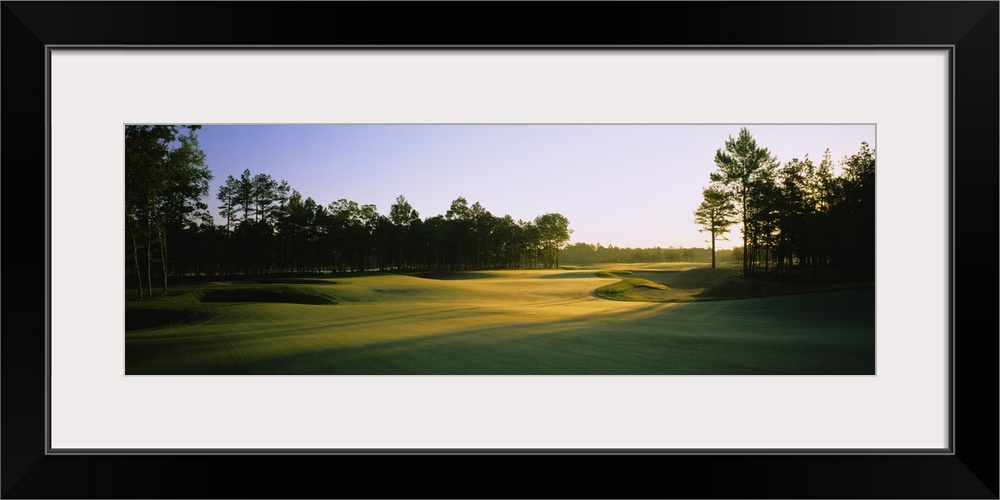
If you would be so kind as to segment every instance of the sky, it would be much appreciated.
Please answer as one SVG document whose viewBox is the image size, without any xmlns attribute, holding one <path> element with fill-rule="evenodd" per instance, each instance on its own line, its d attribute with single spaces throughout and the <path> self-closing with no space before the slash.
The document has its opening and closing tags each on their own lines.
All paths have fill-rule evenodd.
<svg viewBox="0 0 1000 500">
<path fill-rule="evenodd" d="M 529 220 L 552 211 L 566 216 L 572 233 L 570 241 L 621 247 L 707 247 L 711 243 L 693 219 L 711 172 L 715 171 L 714 154 L 744 127 L 782 163 L 807 156 L 817 165 L 828 147 L 839 172 L 840 160 L 858 151 L 865 140 L 876 150 L 875 125 L 471 125 L 398 125 L 205 125 L 197 133 L 213 177 L 207 203 L 219 222 L 217 194 L 228 175 L 238 178 L 244 169 L 287 181 L 292 189 L 324 206 L 342 198 L 376 206 L 383 215 L 401 194 L 424 219 L 445 213 L 454 199 L 464 196 L 470 205 L 478 201 L 495 216 L 511 215 L 515 220 Z M 724 241 L 716 243 L 722 249 L 740 245 L 737 225 Z"/>
</svg>

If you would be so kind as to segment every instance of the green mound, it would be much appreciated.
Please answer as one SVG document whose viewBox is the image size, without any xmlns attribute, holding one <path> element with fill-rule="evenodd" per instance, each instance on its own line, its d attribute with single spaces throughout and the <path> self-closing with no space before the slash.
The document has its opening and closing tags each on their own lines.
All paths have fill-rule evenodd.
<svg viewBox="0 0 1000 500">
<path fill-rule="evenodd" d="M 593 272 L 593 275 L 602 278 L 619 278 L 624 275 L 630 275 L 634 273 L 629 270 L 603 270 Z"/>
<path fill-rule="evenodd" d="M 637 294 L 634 290 L 642 287 L 660 290 L 670 290 L 664 285 L 652 282 L 648 280 L 637 278 L 626 278 L 621 281 L 600 287 L 595 290 L 597 296 L 611 300 L 628 301 L 638 301 L 649 302 L 649 298 Z"/>
<path fill-rule="evenodd" d="M 204 293 L 201 298 L 201 302 L 247 302 L 280 303 L 319 305 L 337 304 L 336 302 L 327 297 L 309 293 L 298 289 L 239 288 L 227 288 L 210 290 Z"/>
</svg>

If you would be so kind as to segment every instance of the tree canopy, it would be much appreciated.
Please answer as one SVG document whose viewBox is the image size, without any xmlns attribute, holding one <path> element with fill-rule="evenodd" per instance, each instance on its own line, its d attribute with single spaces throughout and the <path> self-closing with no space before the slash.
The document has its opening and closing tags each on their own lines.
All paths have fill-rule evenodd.
<svg viewBox="0 0 1000 500">
<path fill-rule="evenodd" d="M 747 128 L 741 128 L 737 138 L 729 137 L 722 149 L 717 150 L 714 160 L 718 170 L 710 174 L 710 180 L 728 192 L 729 198 L 735 205 L 739 213 L 742 224 L 743 246 L 745 252 L 754 253 L 758 233 L 765 230 L 763 226 L 766 220 L 763 214 L 767 188 L 770 176 L 777 165 L 777 161 L 766 148 L 759 147 Z M 748 263 L 744 261 L 744 275 L 750 275 Z"/>
<path fill-rule="evenodd" d="M 806 155 L 803 159 L 793 158 L 783 165 L 764 148 L 756 144 L 748 129 L 742 128 L 736 140 L 730 137 L 714 157 L 718 169 L 708 176 L 712 186 L 704 191 L 705 200 L 696 211 L 696 222 L 704 229 L 712 227 L 713 203 L 731 203 L 742 225 L 743 244 L 741 248 L 744 276 L 751 276 L 758 268 L 767 273 L 790 275 L 794 272 L 816 276 L 835 272 L 846 278 L 873 279 L 875 269 L 875 154 L 867 142 L 862 142 L 858 152 L 843 159 L 841 176 L 835 176 L 830 151 L 826 151 L 818 166 Z"/>
<path fill-rule="evenodd" d="M 716 268 L 716 247 L 715 243 L 736 221 L 737 212 L 734 204 L 725 191 L 717 187 L 710 187 L 703 190 L 703 201 L 695 212 L 695 222 L 701 226 L 701 232 L 709 232 L 712 252 L 712 269 Z"/>
<path fill-rule="evenodd" d="M 208 183 L 213 178 L 206 162 L 205 154 L 200 148 L 196 132 L 201 126 L 147 125 L 126 125 L 125 130 L 125 222 L 127 253 L 131 258 L 131 266 L 137 278 L 141 296 L 144 288 L 152 296 L 154 266 L 162 279 L 162 290 L 165 294 L 176 258 L 173 251 L 180 246 L 178 242 L 189 225 L 208 220 L 207 207 L 200 199 L 208 193 Z"/>
</svg>

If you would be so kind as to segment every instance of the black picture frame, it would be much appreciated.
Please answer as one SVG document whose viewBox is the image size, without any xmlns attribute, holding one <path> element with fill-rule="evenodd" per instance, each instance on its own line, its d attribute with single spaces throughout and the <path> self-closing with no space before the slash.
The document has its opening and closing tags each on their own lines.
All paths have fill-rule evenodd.
<svg viewBox="0 0 1000 500">
<path fill-rule="evenodd" d="M 995 247 L 989 236 L 998 219 L 998 120 L 999 2 L 713 2 L 515 3 L 139 2 L 3 2 L 2 12 L 2 136 L 4 257 L 6 286 L 3 293 L 2 342 L 2 494 L 4 498 L 195 498 L 410 497 L 801 498 L 998 498 L 998 321 Z M 469 48 L 497 46 L 684 47 L 741 46 L 952 47 L 953 97 L 952 312 L 953 454 L 671 454 L 667 455 L 481 454 L 244 455 L 232 454 L 51 455 L 46 453 L 46 385 L 47 175 L 47 46 L 455 46 Z"/>
</svg>

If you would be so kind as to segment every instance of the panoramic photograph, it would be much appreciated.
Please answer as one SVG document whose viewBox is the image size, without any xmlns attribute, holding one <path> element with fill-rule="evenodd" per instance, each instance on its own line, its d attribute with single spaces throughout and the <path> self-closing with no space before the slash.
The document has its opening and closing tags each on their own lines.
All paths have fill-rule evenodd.
<svg viewBox="0 0 1000 500">
<path fill-rule="evenodd" d="M 875 124 L 510 124 L 317 124 L 295 125 L 137 124 L 124 126 L 124 374 L 135 375 L 876 375 L 876 297 Z"/>
</svg>

